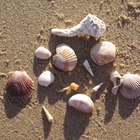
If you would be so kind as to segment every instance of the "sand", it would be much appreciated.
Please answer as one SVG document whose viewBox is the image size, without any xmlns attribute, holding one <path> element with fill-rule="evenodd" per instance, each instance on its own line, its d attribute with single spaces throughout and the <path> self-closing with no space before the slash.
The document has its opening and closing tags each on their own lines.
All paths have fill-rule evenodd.
<svg viewBox="0 0 140 140">
<path fill-rule="evenodd" d="M 140 19 L 139 14 L 140 6 L 138 2 L 140 0 L 132 0 L 133 4 L 125 0 L 106 0 L 102 1 L 96 0 L 70 0 L 10 0 L 0 0 L 0 73 L 0 140 L 80 140 L 140 140 L 140 112 L 139 99 L 130 101 L 120 95 L 114 96 L 111 92 L 112 84 L 109 79 L 109 75 L 114 69 L 118 70 L 121 74 L 128 72 L 140 74 Z M 107 29 L 101 40 L 107 40 L 113 42 L 118 48 L 118 54 L 115 62 L 104 66 L 98 66 L 93 63 L 89 56 L 90 49 L 96 42 L 93 37 L 88 39 L 76 37 L 70 38 L 52 36 L 50 33 L 50 29 L 56 27 L 64 28 L 73 26 L 83 19 L 88 13 L 94 14 L 100 18 L 106 23 Z M 29 104 L 20 104 L 11 102 L 5 95 L 5 84 L 7 80 L 7 73 L 16 70 L 26 70 L 29 75 L 35 82 L 35 90 Z M 34 52 L 40 45 L 44 45 L 45 47 L 50 49 L 53 55 L 55 54 L 55 47 L 61 43 L 65 43 L 71 46 L 75 51 L 78 57 L 78 64 L 74 71 L 70 72 L 62 72 L 51 66 L 51 60 L 44 61 L 34 58 Z M 67 101 L 74 93 L 68 95 L 62 94 L 58 94 L 56 91 L 70 84 L 72 82 L 77 82 L 80 86 L 79 93 L 83 93 L 92 97 L 95 105 L 95 108 L 92 114 L 84 114 L 68 106 Z M 39 86 L 37 80 L 41 72 L 46 69 L 51 70 L 55 76 L 55 82 L 47 88 Z M 86 59 L 88 60 L 95 75 L 93 78 L 90 76 L 82 65 L 82 62 Z M 52 115 L 54 119 L 53 123 L 49 123 L 42 110 L 43 105 L 47 108 Z M 91 89 L 100 82 L 104 82 L 104 85 L 96 95 L 91 93 Z"/>
</svg>

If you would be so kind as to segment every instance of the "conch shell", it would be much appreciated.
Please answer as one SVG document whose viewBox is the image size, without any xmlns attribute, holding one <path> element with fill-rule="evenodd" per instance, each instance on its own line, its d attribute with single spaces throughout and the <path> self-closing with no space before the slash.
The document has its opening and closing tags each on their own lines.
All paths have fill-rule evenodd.
<svg viewBox="0 0 140 140">
<path fill-rule="evenodd" d="M 90 35 L 96 38 L 97 39 L 102 36 L 102 34 L 106 31 L 106 27 L 104 22 L 100 19 L 94 15 L 90 14 L 88 14 L 79 24 L 73 27 L 67 29 L 63 29 L 55 28 L 51 30 L 51 33 L 56 35 L 61 36 L 71 37 L 84 34 Z"/>
</svg>

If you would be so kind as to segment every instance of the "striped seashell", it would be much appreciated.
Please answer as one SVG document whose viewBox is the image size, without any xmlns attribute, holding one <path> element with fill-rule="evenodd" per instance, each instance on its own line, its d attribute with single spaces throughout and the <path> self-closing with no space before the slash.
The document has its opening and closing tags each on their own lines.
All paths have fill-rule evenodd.
<svg viewBox="0 0 140 140">
<path fill-rule="evenodd" d="M 69 98 L 68 105 L 71 106 L 76 109 L 80 111 L 85 113 L 89 113 L 93 111 L 94 107 L 94 104 L 90 97 L 84 94 L 75 94 L 77 95 L 73 95 L 70 99 Z"/>
<path fill-rule="evenodd" d="M 63 71 L 71 71 L 76 67 L 77 61 L 77 57 L 73 49 L 68 46 L 69 45 L 63 44 L 59 44 L 61 45 L 58 45 L 56 49 L 56 53 L 53 57 L 53 63 L 55 67 Z"/>
<path fill-rule="evenodd" d="M 116 46 L 112 43 L 108 41 L 104 41 L 100 42 L 94 46 L 92 48 L 90 52 L 90 56 L 93 61 L 98 65 L 104 65 L 114 61 L 116 57 Z"/>
<path fill-rule="evenodd" d="M 134 74 L 128 73 L 122 76 L 123 80 L 120 87 L 120 93 L 125 97 L 129 99 L 135 99 L 139 97 L 140 97 L 140 75 L 136 74 Z"/>
<path fill-rule="evenodd" d="M 15 72 L 11 72 L 10 71 L 9 76 L 6 86 L 6 93 L 9 98 L 14 101 L 20 101 L 29 100 L 27 99 L 31 98 L 32 92 L 34 88 L 34 83 L 30 77 L 29 77 L 25 71 L 13 71 Z"/>
</svg>

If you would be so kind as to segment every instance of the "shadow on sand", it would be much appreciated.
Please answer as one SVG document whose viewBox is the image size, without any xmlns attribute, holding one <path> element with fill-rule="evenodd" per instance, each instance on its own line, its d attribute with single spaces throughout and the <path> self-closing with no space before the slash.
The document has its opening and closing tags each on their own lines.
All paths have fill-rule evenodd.
<svg viewBox="0 0 140 140">
<path fill-rule="evenodd" d="M 90 119 L 90 118 L 92 114 L 85 114 L 78 111 L 70 107 L 67 107 L 66 113 L 64 121 L 64 136 L 65 140 L 79 140 L 79 139 L 84 132 L 89 123 Z"/>
</svg>

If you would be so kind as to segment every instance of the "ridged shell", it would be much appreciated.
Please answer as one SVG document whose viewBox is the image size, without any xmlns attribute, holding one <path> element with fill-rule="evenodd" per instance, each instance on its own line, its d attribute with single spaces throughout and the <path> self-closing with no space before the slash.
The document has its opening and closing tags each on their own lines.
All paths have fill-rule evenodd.
<svg viewBox="0 0 140 140">
<path fill-rule="evenodd" d="M 69 98 L 68 105 L 73 107 L 74 108 L 80 111 L 85 113 L 89 113 L 93 111 L 94 105 L 94 104 L 90 97 L 86 95 L 82 94 L 75 94 L 77 95 L 73 95 L 70 99 Z"/>
<path fill-rule="evenodd" d="M 33 89 L 34 89 L 34 83 L 30 77 L 29 77 L 25 71 L 17 71 L 9 73 L 9 77 L 6 85 L 6 92 L 9 98 L 14 101 L 20 101 L 27 100 L 31 97 Z"/>
<path fill-rule="evenodd" d="M 116 57 L 116 46 L 112 43 L 108 41 L 103 41 L 99 43 L 92 47 L 91 51 L 90 52 L 90 56 L 93 61 L 98 65 L 103 65 L 114 61 Z"/>
<path fill-rule="evenodd" d="M 136 74 L 132 74 L 128 73 L 128 74 L 123 75 L 123 79 L 120 89 L 120 93 L 125 97 L 129 99 L 134 99 L 140 97 L 140 75 Z"/>
<path fill-rule="evenodd" d="M 47 59 L 51 57 L 51 52 L 46 48 L 42 46 L 40 46 L 37 50 L 36 48 L 35 55 L 36 57 L 40 59 Z"/>
<path fill-rule="evenodd" d="M 71 71 L 76 67 L 77 61 L 77 57 L 73 49 L 68 46 L 69 45 L 63 44 L 61 44 L 57 46 L 56 51 L 57 54 L 53 56 L 53 63 L 55 67 L 63 71 Z"/>
<path fill-rule="evenodd" d="M 50 71 L 44 71 L 39 77 L 38 81 L 40 85 L 47 87 L 48 86 L 53 82 L 54 82 L 55 77 L 54 76 L 52 72 Z"/>
</svg>

